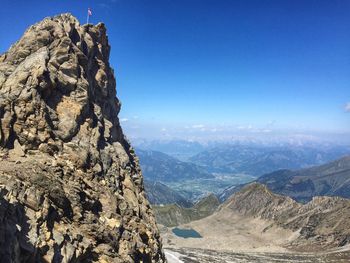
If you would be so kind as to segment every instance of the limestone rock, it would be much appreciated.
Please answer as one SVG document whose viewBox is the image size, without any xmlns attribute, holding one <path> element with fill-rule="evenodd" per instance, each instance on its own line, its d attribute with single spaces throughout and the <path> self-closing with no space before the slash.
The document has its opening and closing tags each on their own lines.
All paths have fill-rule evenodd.
<svg viewBox="0 0 350 263">
<path fill-rule="evenodd" d="M 116 84 L 113 71 L 109 64 L 110 47 L 104 24 L 82 25 L 70 14 L 64 14 L 52 18 L 48 18 L 30 27 L 19 41 L 0 57 L 0 257 L 3 262 L 165 262 L 162 246 L 152 210 L 145 196 L 142 176 L 138 161 L 130 145 L 124 136 L 118 120 L 120 104 L 116 96 Z"/>
</svg>

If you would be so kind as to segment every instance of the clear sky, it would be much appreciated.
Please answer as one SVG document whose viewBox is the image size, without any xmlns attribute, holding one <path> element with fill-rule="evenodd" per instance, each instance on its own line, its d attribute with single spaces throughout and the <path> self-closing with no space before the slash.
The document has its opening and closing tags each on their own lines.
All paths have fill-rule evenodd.
<svg viewBox="0 0 350 263">
<path fill-rule="evenodd" d="M 152 0 L 55 0 L 37 1 L 1 0 L 0 17 L 0 53 L 4 51 L 21 36 L 27 27 L 45 17 L 64 12 L 71 12 L 85 24 L 87 8 L 92 7 L 91 23 L 106 22 L 111 47 L 111 63 L 116 71 L 118 96 L 122 102 L 121 120 L 125 130 L 132 137 L 155 136 L 192 138 L 201 137 L 214 138 L 234 135 L 238 136 L 264 134 L 271 137 L 281 134 L 304 136 L 324 136 L 328 138 L 350 138 L 350 49 L 350 0 Z"/>
</svg>

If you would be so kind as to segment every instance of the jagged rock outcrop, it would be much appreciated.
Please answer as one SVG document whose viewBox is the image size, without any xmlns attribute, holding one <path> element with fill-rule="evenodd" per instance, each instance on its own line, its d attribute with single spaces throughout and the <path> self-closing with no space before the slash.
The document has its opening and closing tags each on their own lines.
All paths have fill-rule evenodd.
<svg viewBox="0 0 350 263">
<path fill-rule="evenodd" d="M 142 177 L 137 158 L 124 136 L 118 120 L 120 104 L 116 97 L 114 73 L 109 64 L 110 48 L 104 24 L 82 25 L 71 15 L 65 14 L 51 18 L 47 18 L 27 30 L 21 39 L 10 48 L 8 52 L 0 56 L 0 257 L 3 262 L 162 262 L 164 258 L 159 235 L 152 210 L 145 197 Z"/>
</svg>

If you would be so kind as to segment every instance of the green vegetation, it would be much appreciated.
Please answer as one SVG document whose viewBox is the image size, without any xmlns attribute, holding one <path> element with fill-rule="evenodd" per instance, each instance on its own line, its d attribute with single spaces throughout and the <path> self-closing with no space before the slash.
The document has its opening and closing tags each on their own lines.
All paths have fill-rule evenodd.
<svg viewBox="0 0 350 263">
<path fill-rule="evenodd" d="M 176 204 L 163 205 L 157 206 L 152 206 L 155 213 L 158 224 L 161 224 L 166 226 L 171 227 L 186 223 L 206 217 L 210 215 L 217 209 L 220 204 L 216 196 L 211 194 L 201 200 L 192 207 L 190 208 L 183 208 Z"/>
</svg>

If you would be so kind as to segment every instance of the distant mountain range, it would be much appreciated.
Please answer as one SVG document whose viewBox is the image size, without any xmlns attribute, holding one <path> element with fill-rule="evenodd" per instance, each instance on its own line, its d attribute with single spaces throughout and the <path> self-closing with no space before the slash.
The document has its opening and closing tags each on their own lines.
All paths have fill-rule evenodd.
<svg viewBox="0 0 350 263">
<path fill-rule="evenodd" d="M 341 157 L 343 153 L 349 153 L 348 147 L 326 147 L 322 146 L 316 147 L 272 146 L 242 145 L 216 145 L 216 147 L 204 151 L 190 158 L 190 161 L 182 161 L 170 155 L 157 151 L 136 149 L 145 180 L 149 182 L 159 182 L 163 184 L 156 184 L 152 186 L 148 184 L 149 188 L 148 193 L 150 198 L 154 204 L 162 204 L 177 203 L 181 205 L 190 206 L 184 201 L 187 200 L 194 202 L 211 192 L 220 195 L 220 200 L 225 200 L 234 192 L 237 185 L 250 182 L 260 175 L 272 173 L 280 169 L 297 169 L 325 163 L 331 160 Z M 184 150 L 187 148 L 200 150 L 201 146 L 197 143 L 185 142 L 180 141 L 158 146 L 170 151 L 171 145 L 175 145 L 175 151 Z M 276 177 L 283 176 L 290 176 L 291 171 L 278 171 Z M 324 194 L 326 189 L 321 190 L 319 185 L 315 191 L 311 191 L 312 195 L 317 194 Z M 339 188 L 335 194 L 346 195 L 339 193 L 343 191 L 347 192 L 347 188 Z M 296 197 L 296 200 L 303 201 L 300 193 L 300 198 Z M 310 200 L 310 197 L 305 196 L 305 201 Z M 164 193 L 168 192 L 169 198 Z M 283 179 L 279 183 L 284 184 Z M 298 185 L 300 191 L 302 185 Z M 329 192 L 333 191 L 331 186 Z M 305 180 L 302 181 L 305 187 Z M 165 186 L 170 188 L 165 190 Z M 265 183 L 263 180 L 258 182 Z"/>
<path fill-rule="evenodd" d="M 184 181 L 182 180 L 200 179 L 198 178 L 205 179 L 213 178 L 215 177 L 201 167 L 195 164 L 181 161 L 175 158 L 161 152 L 148 150 L 147 151 L 138 149 L 136 151 L 139 157 L 142 170 L 145 179 L 149 181 L 169 182 Z"/>
<path fill-rule="evenodd" d="M 214 250 L 233 250 L 268 252 L 279 252 L 284 257 L 292 251 L 305 252 L 334 251 L 338 252 L 347 249 L 350 245 L 350 198 L 350 176 L 350 155 L 322 165 L 296 170 L 280 170 L 260 176 L 254 183 L 243 184 L 229 188 L 220 197 L 221 202 L 212 194 L 190 208 L 184 208 L 173 204 L 161 206 L 153 206 L 158 224 L 164 225 L 162 232 L 164 242 L 171 246 L 197 248 L 206 248 Z M 202 238 L 187 240 L 175 237 L 168 227 L 177 226 L 181 229 L 193 229 L 202 236 Z"/>
<path fill-rule="evenodd" d="M 319 148 L 309 147 L 279 146 L 272 147 L 264 146 L 224 145 L 226 146 L 217 147 L 204 151 L 190 158 L 190 161 L 205 168 L 208 172 L 229 173 L 241 173 L 258 176 L 281 169 L 299 169 L 322 164 L 336 159 L 350 153 L 350 149 L 346 147 L 317 147 Z"/>
<path fill-rule="evenodd" d="M 190 157 L 203 151 L 207 148 L 207 146 L 194 141 L 180 140 L 150 140 L 152 141 L 146 140 L 141 140 L 135 141 L 134 146 L 139 149 L 155 151 L 161 152 L 174 157 L 180 160 L 186 160 Z"/>
<path fill-rule="evenodd" d="M 335 161 L 323 165 L 294 171 L 288 170 L 280 170 L 266 174 L 257 179 L 256 182 L 266 185 L 270 190 L 276 193 L 288 196 L 299 202 L 307 202 L 316 196 L 338 196 L 346 198 L 350 198 L 350 156 L 347 156 Z M 240 185 L 231 187 L 225 190 L 219 197 L 220 201 L 224 201 L 234 193 L 239 191 L 245 185 Z"/>
<path fill-rule="evenodd" d="M 188 208 L 193 206 L 193 203 L 189 200 L 182 196 L 181 194 L 167 186 L 166 185 L 159 182 L 151 182 L 147 180 L 144 181 L 144 182 L 146 194 L 147 198 L 152 205 L 174 204 L 176 204 L 182 207 Z"/>
</svg>

